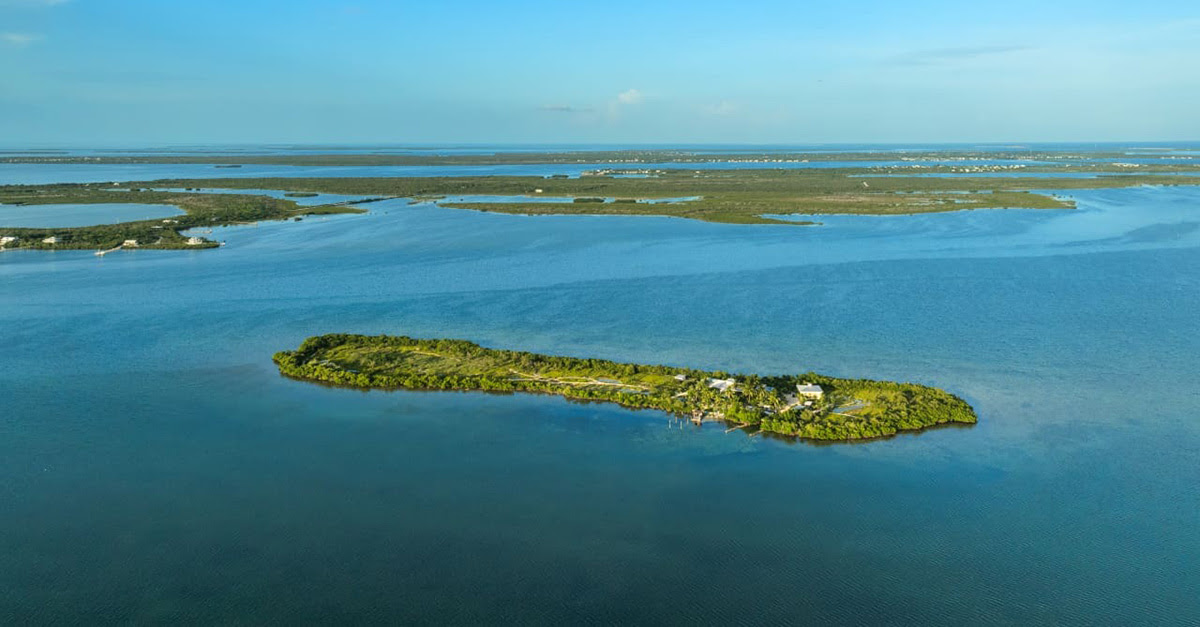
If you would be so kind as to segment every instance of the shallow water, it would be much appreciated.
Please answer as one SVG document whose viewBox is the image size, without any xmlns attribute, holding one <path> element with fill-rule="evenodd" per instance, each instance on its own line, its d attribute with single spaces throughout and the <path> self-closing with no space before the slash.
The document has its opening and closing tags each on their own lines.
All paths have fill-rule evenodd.
<svg viewBox="0 0 1200 627">
<path fill-rule="evenodd" d="M 0 204 L 0 226 L 37 228 L 44 227 L 80 227 L 151 219 L 168 218 L 185 214 L 179 208 L 170 205 L 114 202 L 99 204 L 64 204 L 12 205 Z"/>
<path fill-rule="evenodd" d="M 0 254 L 0 326 L 7 330 L 0 367 L 0 622 L 270 622 L 796 622 L 822 624 L 1193 624 L 1200 619 L 1200 491 L 1194 478 L 1200 457 L 1200 317 L 1200 188 L 1145 188 L 1077 192 L 1079 210 L 973 211 L 902 217 L 821 216 L 822 227 L 739 226 L 650 217 L 522 217 L 386 201 L 361 214 L 217 230 L 227 247 L 209 251 L 125 251 L 102 258 L 70 252 Z M 462 337 L 497 347 L 756 372 L 824 371 L 836 375 L 902 379 L 946 387 L 975 404 L 981 424 L 858 445 L 816 446 L 672 423 L 666 415 L 544 397 L 446 393 L 363 393 L 280 379 L 268 357 L 312 334 L 335 331 Z"/>
</svg>

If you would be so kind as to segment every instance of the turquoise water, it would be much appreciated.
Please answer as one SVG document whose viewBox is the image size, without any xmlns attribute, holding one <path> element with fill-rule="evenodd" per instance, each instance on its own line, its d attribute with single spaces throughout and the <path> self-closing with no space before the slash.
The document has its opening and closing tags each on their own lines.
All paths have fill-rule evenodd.
<svg viewBox="0 0 1200 627">
<path fill-rule="evenodd" d="M 738 226 L 649 217 L 524 217 L 383 201 L 364 214 L 218 230 L 219 251 L 138 251 L 101 258 L 73 252 L 0 254 L 0 476 L 0 622 L 507 622 L 563 624 L 630 622 L 863 624 L 1193 624 L 1200 619 L 1200 487 L 1200 387 L 1200 188 L 1142 188 L 1078 192 L 1078 211 L 974 211 L 903 217 L 822 216 L 820 227 Z M 822 371 L 837 375 L 905 379 L 944 387 L 968 398 L 981 413 L 979 425 L 856 445 L 817 446 L 676 423 L 663 415 L 543 397 L 447 393 L 361 393 L 280 379 L 268 357 L 312 334 L 334 331 L 462 337 L 491 346 L 757 372 Z"/>
<path fill-rule="evenodd" d="M 175 217 L 184 213 L 176 207 L 169 205 L 129 203 L 106 203 L 98 204 L 0 205 L 0 227 L 79 227 L 151 219 Z"/>
</svg>

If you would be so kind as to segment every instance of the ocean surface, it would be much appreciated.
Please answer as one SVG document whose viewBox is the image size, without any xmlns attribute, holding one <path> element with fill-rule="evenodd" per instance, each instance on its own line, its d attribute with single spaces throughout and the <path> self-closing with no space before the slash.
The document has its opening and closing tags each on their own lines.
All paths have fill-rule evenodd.
<svg viewBox="0 0 1200 627">
<path fill-rule="evenodd" d="M 183 211 L 172 205 L 115 202 L 100 204 L 68 204 L 18 205 L 0 204 L 0 226 L 40 228 L 41 227 L 72 227 L 89 226 L 161 218 L 167 218 L 183 215 Z"/>
<path fill-rule="evenodd" d="M 670 623 L 1195 625 L 1200 613 L 1200 187 L 1139 187 L 1074 192 L 1078 210 L 987 210 L 912 216 L 819 216 L 822 226 L 724 225 L 654 217 L 523 217 L 392 201 L 364 205 L 372 212 L 216 230 L 225 247 L 207 251 L 5 252 L 0 258 L 0 623 L 512 623 L 553 624 Z M 978 408 L 980 424 L 854 445 L 816 445 L 678 423 L 665 414 L 540 396 L 350 391 L 282 379 L 269 356 L 326 331 L 466 338 L 493 347 L 762 373 L 816 370 L 834 375 L 908 380 L 950 389 Z M 35 179 L 74 180 L 83 166 L 40 166 Z"/>
</svg>

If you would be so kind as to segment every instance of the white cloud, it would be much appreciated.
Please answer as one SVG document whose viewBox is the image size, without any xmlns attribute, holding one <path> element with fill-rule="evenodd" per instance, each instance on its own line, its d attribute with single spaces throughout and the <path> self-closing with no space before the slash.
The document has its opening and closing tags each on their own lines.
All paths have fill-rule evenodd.
<svg viewBox="0 0 1200 627">
<path fill-rule="evenodd" d="M 909 65 L 924 65 L 944 62 L 963 61 L 984 57 L 1004 55 L 1032 50 L 1030 46 L 1018 45 L 983 45 L 979 46 L 971 46 L 917 50 L 911 51 L 894 57 L 891 61 L 898 64 Z"/>
<path fill-rule="evenodd" d="M 738 105 L 728 101 L 723 101 L 718 103 L 706 106 L 703 109 L 705 113 L 718 116 L 727 116 L 735 114 L 738 110 Z"/>
<path fill-rule="evenodd" d="M 5 32 L 0 34 L 0 42 L 12 46 L 21 47 L 29 45 L 42 39 L 40 35 L 21 33 Z"/>
<path fill-rule="evenodd" d="M 589 113 L 593 111 L 591 108 L 585 107 L 577 107 L 572 105 L 562 104 L 553 104 L 540 106 L 539 110 L 546 112 L 561 113 L 573 114 L 574 113 Z"/>
<path fill-rule="evenodd" d="M 633 105 L 642 102 L 643 96 L 639 90 L 635 89 L 629 89 L 617 95 L 617 102 L 624 105 Z"/>
</svg>

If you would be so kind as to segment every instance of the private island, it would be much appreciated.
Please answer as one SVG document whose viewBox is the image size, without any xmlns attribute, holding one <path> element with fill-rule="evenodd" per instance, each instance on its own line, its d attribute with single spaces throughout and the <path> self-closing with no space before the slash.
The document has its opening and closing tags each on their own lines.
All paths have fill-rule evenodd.
<svg viewBox="0 0 1200 627">
<path fill-rule="evenodd" d="M 289 378 L 363 389 L 455 390 L 506 393 L 521 392 L 559 395 L 569 399 L 616 403 L 627 408 L 660 410 L 698 422 L 721 421 L 734 428 L 822 441 L 849 441 L 881 438 L 942 425 L 973 424 L 978 420 L 974 411 L 963 399 L 937 388 L 908 383 L 836 378 L 815 374 L 764 376 L 649 365 L 491 349 L 465 340 L 331 334 L 307 338 L 297 350 L 278 352 L 273 358 L 281 373 Z"/>
</svg>

